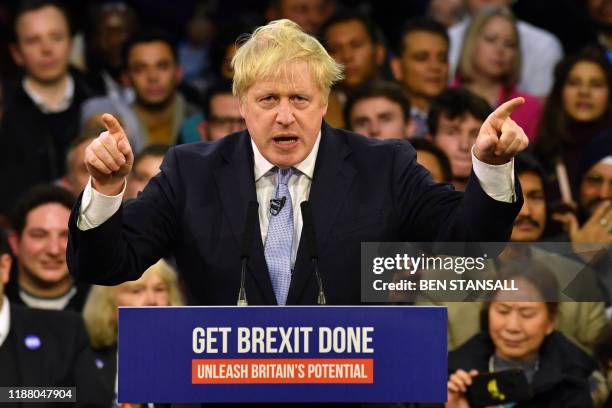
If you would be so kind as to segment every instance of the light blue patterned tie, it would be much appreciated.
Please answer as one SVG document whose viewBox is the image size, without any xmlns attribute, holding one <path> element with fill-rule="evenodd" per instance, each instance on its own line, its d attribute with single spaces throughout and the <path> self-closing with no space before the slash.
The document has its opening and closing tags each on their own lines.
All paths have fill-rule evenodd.
<svg viewBox="0 0 612 408">
<path fill-rule="evenodd" d="M 291 259 L 293 235 L 293 215 L 292 202 L 288 187 L 288 183 L 293 173 L 293 168 L 278 170 L 277 181 L 277 185 L 273 199 L 278 200 L 276 203 L 282 202 L 284 196 L 285 197 L 283 205 L 278 212 L 271 208 L 271 214 L 265 246 L 265 256 L 271 280 L 278 305 L 285 305 L 291 280 Z"/>
</svg>

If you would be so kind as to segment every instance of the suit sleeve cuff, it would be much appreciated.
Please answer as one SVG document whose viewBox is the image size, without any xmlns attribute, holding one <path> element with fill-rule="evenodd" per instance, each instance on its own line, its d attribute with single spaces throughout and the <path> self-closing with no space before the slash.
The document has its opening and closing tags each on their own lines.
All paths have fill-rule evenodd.
<svg viewBox="0 0 612 408">
<path fill-rule="evenodd" d="M 95 190 L 91 185 L 91 176 L 84 190 L 82 198 L 77 222 L 77 226 L 80 230 L 85 231 L 97 227 L 109 219 L 120 208 L 126 188 L 128 182 L 124 182 L 123 190 L 117 196 L 109 196 L 102 194 Z"/>
<path fill-rule="evenodd" d="M 472 156 L 473 170 L 479 181 L 480 185 L 486 194 L 495 200 L 508 203 L 516 202 L 514 167 L 514 162 L 513 158 L 510 162 L 500 165 L 490 165 L 479 160 L 474 153 L 474 148 L 472 148 Z"/>
</svg>

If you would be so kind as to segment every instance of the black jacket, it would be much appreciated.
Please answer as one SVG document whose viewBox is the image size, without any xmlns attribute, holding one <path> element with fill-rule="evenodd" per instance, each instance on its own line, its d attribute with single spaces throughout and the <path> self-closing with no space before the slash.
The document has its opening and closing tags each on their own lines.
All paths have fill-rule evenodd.
<svg viewBox="0 0 612 408">
<path fill-rule="evenodd" d="M 95 361 L 94 355 L 90 347 L 87 333 L 83 322 L 79 315 L 71 312 L 42 310 L 25 308 L 10 303 L 10 330 L 6 341 L 13 341 L 16 347 L 15 359 L 20 375 L 14 386 L 77 387 L 77 406 L 90 407 L 107 407 L 110 389 L 105 387 Z M 19 407 L 53 407 L 55 404 L 32 404 L 12 405 Z M 25 338 L 38 338 L 38 347 L 26 344 Z"/>
<path fill-rule="evenodd" d="M 587 354 L 571 342 L 562 334 L 558 332 L 552 332 L 544 341 L 540 349 L 539 358 L 539 367 L 534 376 L 532 384 L 533 397 L 529 402 L 518 404 L 515 408 L 530 407 L 545 408 L 549 407 L 580 408 L 587 408 L 593 406 L 589 387 L 588 378 L 597 368 L 596 362 Z M 449 354 L 449 374 L 453 373 L 459 369 L 468 370 L 475 369 L 482 373 L 489 371 L 488 364 L 490 358 L 494 352 L 494 345 L 488 333 L 483 332 L 474 336 L 460 347 Z"/>
<path fill-rule="evenodd" d="M 66 151 L 72 140 L 79 136 L 80 128 L 80 107 L 82 102 L 93 95 L 93 93 L 81 74 L 76 71 L 71 71 L 75 86 L 72 103 L 66 111 L 55 114 L 44 114 L 24 90 L 20 82 L 14 86 L 12 92 L 5 98 L 5 109 L 0 132 L 0 149 L 2 156 L 0 163 L 0 214 L 11 215 L 15 202 L 23 193 L 36 184 L 53 182 L 64 175 Z"/>
<path fill-rule="evenodd" d="M 159 174 L 151 180 L 138 199 L 127 202 L 109 220 L 93 230 L 80 231 L 76 225 L 81 200 L 76 203 L 71 216 L 67 257 L 70 270 L 77 279 L 98 284 L 113 284 L 138 278 L 147 267 L 163 257 L 173 254 L 183 278 L 196 303 L 203 305 L 235 305 L 240 281 L 240 255 L 247 206 L 250 200 L 257 200 L 253 171 L 253 154 L 249 133 L 243 130 L 214 143 L 199 143 L 177 146 L 167 153 Z M 514 219 L 522 205 L 522 195 L 516 182 L 518 200 L 514 203 L 503 203 L 490 198 L 473 175 L 465 193 L 454 191 L 447 185 L 434 183 L 426 169 L 417 164 L 415 150 L 406 142 L 373 140 L 323 124 L 321 137 L 309 199 L 312 208 L 320 268 L 328 304 L 361 304 L 360 242 L 443 241 L 506 241 L 509 237 Z M 246 280 L 246 291 L 249 304 L 272 305 L 276 302 L 265 259 L 259 224 L 256 222 Z M 318 288 L 308 256 L 306 240 L 301 238 L 286 304 L 315 304 Z"/>
</svg>

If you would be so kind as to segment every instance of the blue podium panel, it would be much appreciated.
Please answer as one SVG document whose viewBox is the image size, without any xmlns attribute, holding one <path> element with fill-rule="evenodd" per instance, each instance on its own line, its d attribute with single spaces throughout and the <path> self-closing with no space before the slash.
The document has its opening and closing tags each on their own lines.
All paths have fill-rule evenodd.
<svg viewBox="0 0 612 408">
<path fill-rule="evenodd" d="M 183 307 L 119 308 L 118 398 L 122 402 L 418 402 L 443 402 L 446 398 L 447 368 L 447 314 L 445 308 L 396 306 L 254 307 Z"/>
</svg>

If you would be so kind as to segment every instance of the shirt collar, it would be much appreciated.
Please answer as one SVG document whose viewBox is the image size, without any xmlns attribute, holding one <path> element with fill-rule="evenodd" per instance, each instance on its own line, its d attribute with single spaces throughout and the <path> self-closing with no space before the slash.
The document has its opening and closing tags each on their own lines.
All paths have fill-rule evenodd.
<svg viewBox="0 0 612 408">
<path fill-rule="evenodd" d="M 304 160 L 293 167 L 311 179 L 313 178 L 316 159 L 321 137 L 321 132 L 320 130 L 312 150 Z M 275 167 L 275 165 L 271 163 L 261 154 L 252 138 L 251 142 L 254 154 L 254 167 L 255 183 Z"/>
<path fill-rule="evenodd" d="M 10 307 L 8 299 L 5 295 L 3 297 L 2 305 L 0 307 L 0 346 L 3 344 L 8 335 L 10 328 Z"/>
<path fill-rule="evenodd" d="M 67 79 L 67 83 L 64 96 L 63 97 L 56 107 L 50 107 L 43 101 L 42 97 L 35 93 L 35 92 L 31 87 L 27 76 L 23 78 L 22 83 L 23 89 L 41 111 L 46 114 L 51 113 L 58 113 L 67 110 L 72 102 L 74 95 L 75 86 L 74 81 L 71 75 L 68 75 Z"/>
</svg>

